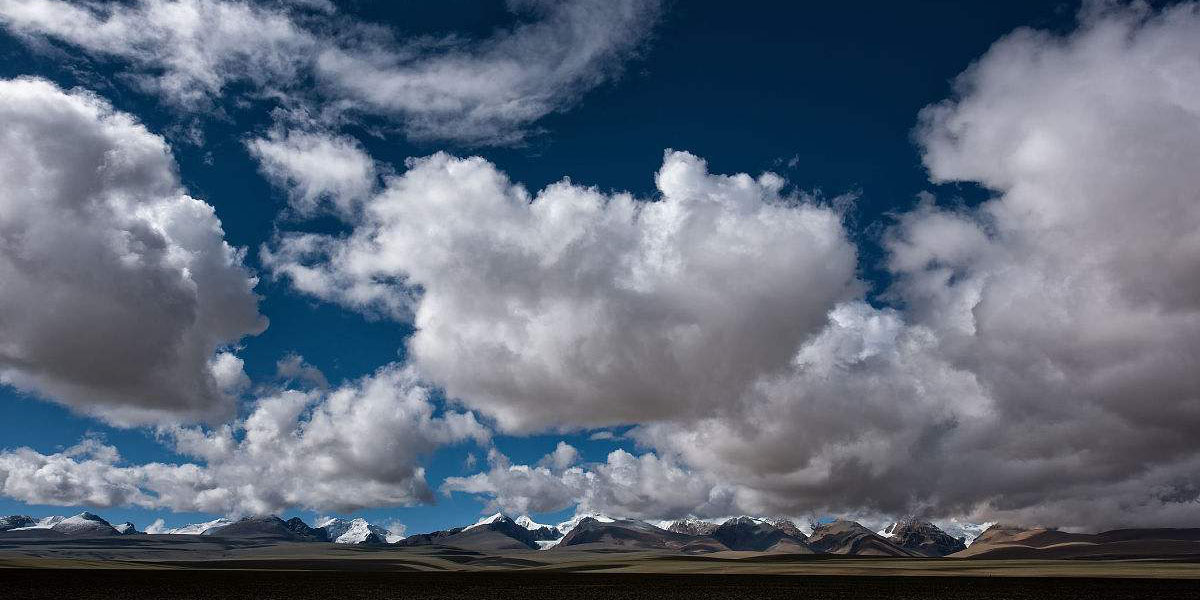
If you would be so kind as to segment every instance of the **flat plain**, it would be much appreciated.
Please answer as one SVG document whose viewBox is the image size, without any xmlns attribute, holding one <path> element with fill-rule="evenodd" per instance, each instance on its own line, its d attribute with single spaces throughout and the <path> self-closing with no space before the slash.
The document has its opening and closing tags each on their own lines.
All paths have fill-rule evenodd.
<svg viewBox="0 0 1200 600">
<path fill-rule="evenodd" d="M 116 598 L 196 600 L 239 599 L 419 598 L 423 600 L 520 598 L 524 600 L 613 598 L 618 599 L 803 598 L 812 600 L 864 598 L 868 599 L 909 600 L 939 598 L 994 600 L 1096 600 L 1144 598 L 1163 600 L 1200 598 L 1200 582 L 1195 579 L 1058 577 L 894 576 L 807 575 L 803 576 L 726 574 L 581 573 L 509 571 L 477 572 L 313 571 L 175 569 L 0 569 L 7 599 L 20 600 L 39 598 L 71 598 L 81 600 L 107 600 Z"/>
<path fill-rule="evenodd" d="M 491 553 L 445 547 L 349 547 L 336 544 L 227 542 L 182 535 L 178 539 L 123 541 L 119 548 L 103 540 L 75 540 L 0 546 L 0 589 L 11 600 L 39 598 L 113 599 L 318 598 L 466 598 L 577 599 L 600 598 L 803 598 L 810 600 L 840 598 L 1028 600 L 1133 598 L 1200 599 L 1200 562 L 1181 560 L 1017 560 L 868 558 L 727 552 L 695 557 L 664 552 L 599 552 L 541 551 Z"/>
</svg>

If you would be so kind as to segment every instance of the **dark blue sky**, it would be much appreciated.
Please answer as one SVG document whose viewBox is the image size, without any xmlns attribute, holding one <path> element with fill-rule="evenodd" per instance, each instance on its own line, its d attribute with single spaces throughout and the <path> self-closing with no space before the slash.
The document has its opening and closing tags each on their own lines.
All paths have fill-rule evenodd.
<svg viewBox="0 0 1200 600">
<path fill-rule="evenodd" d="M 818 191 L 828 198 L 852 192 L 860 198 L 852 213 L 863 277 L 881 287 L 875 233 L 890 211 L 912 207 L 918 192 L 931 189 L 944 202 L 978 200 L 978 190 L 950 186 L 930 187 L 911 136 L 919 109 L 951 95 L 951 81 L 1001 36 L 1020 26 L 1057 30 L 1070 28 L 1077 7 L 1071 2 L 870 2 L 836 3 L 737 2 L 673 2 L 649 43 L 620 79 L 586 93 L 578 103 L 539 121 L 526 143 L 513 147 L 466 147 L 444 142 L 412 143 L 396 132 L 374 137 L 367 129 L 354 130 L 376 159 L 403 168 L 403 159 L 440 150 L 485 156 L 516 180 L 535 190 L 564 177 L 606 190 L 627 190 L 644 197 L 654 192 L 653 176 L 667 148 L 686 150 L 708 159 L 712 173 L 777 171 L 798 189 Z M 121 65 L 32 49 L 0 32 L 0 76 L 41 75 L 68 87 L 80 85 L 94 90 L 171 140 L 187 190 L 215 206 L 231 245 L 249 247 L 248 263 L 258 269 L 257 248 L 273 236 L 286 197 L 263 180 L 243 143 L 248 135 L 269 127 L 268 102 L 229 110 L 229 119 L 204 120 L 204 143 L 198 146 L 176 135 L 183 116 L 125 84 Z M 409 327 L 389 321 L 374 320 L 294 293 L 286 284 L 264 279 L 258 288 L 270 329 L 243 342 L 247 373 L 256 381 L 271 377 L 277 359 L 290 352 L 300 353 L 335 381 L 364 375 L 400 356 Z M 28 446 L 43 453 L 70 446 L 86 435 L 102 435 L 133 462 L 178 460 L 146 430 L 120 430 L 0 386 L 0 448 Z M 447 34 L 482 37 L 511 20 L 501 1 L 454 0 L 441 2 L 349 3 L 342 12 L 393 27 L 404 35 Z M 473 520 L 481 507 L 476 501 L 457 494 L 432 506 L 375 509 L 361 513 L 377 521 L 396 517 L 417 532 Z M 563 438 L 578 446 L 586 459 L 594 460 L 627 442 L 590 442 L 578 435 L 547 435 L 525 438 L 499 437 L 495 444 L 515 461 L 535 461 Z M 428 480 L 435 487 L 444 477 L 463 474 L 468 451 L 482 457 L 483 449 L 469 444 L 440 450 L 428 463 Z M 129 508 L 102 509 L 111 520 L 132 520 L 140 526 L 161 515 L 172 525 L 199 520 L 204 515 L 168 514 Z M 0 513 L 61 514 L 67 510 L 0 499 Z M 336 223 L 317 222 L 304 227 L 337 229 Z M 548 521 L 563 515 L 534 515 Z"/>
</svg>

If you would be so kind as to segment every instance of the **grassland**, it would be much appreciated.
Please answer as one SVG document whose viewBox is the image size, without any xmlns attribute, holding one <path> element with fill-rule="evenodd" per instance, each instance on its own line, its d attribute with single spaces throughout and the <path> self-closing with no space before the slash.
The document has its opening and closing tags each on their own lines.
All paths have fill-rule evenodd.
<svg viewBox="0 0 1200 600">
<path fill-rule="evenodd" d="M 156 598 L 322 598 L 519 598 L 529 600 L 540 598 L 686 598 L 690 600 L 738 597 L 773 598 L 867 598 L 1025 599 L 1200 598 L 1200 562 L 1153 560 L 1006 560 L 857 558 L 822 555 L 771 555 L 731 552 L 692 556 L 655 552 L 575 552 L 567 550 L 489 553 L 440 547 L 409 548 L 240 542 L 229 545 L 193 536 L 187 539 L 124 541 L 119 549 L 95 540 L 56 541 L 39 544 L 0 545 L 0 590 L 5 598 L 151 599 Z"/>
</svg>

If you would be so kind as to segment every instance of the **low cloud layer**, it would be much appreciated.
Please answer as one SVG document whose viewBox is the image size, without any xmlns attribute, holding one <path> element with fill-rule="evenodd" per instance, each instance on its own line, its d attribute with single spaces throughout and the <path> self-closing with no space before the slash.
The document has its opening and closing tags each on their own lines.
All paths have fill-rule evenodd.
<svg viewBox="0 0 1200 600">
<path fill-rule="evenodd" d="M 235 424 L 210 430 L 195 428 L 166 428 L 160 434 L 181 454 L 199 459 L 195 464 L 125 464 L 114 447 L 92 439 L 59 453 L 43 454 L 25 447 L 0 453 L 0 494 L 33 504 L 103 507 L 125 505 L 180 511 L 196 511 L 229 515 L 263 514 L 295 508 L 349 512 L 367 507 L 408 505 L 432 501 L 421 462 L 439 447 L 469 440 L 485 443 L 490 435 L 470 413 L 437 410 L 430 400 L 430 390 L 407 368 L 391 364 L 372 375 L 331 390 L 283 390 L 258 398 L 250 414 Z"/>
<path fill-rule="evenodd" d="M 572 0 L 564 2 L 510 2 L 519 23 L 479 41 L 456 38 L 402 40 L 384 28 L 336 16 L 329 3 L 320 3 L 314 16 L 312 3 L 287 4 L 230 0 L 138 0 L 134 2 L 88 2 L 65 0 L 0 0 L 0 24 L 15 34 L 64 43 L 96 57 L 116 59 L 132 64 L 131 77 L 137 84 L 184 110 L 207 110 L 235 85 L 251 85 L 255 97 L 276 97 L 287 103 L 317 100 L 316 110 L 337 121 L 336 114 L 365 113 L 397 120 L 412 138 L 456 140 L 469 143 L 508 143 L 522 138 L 524 129 L 539 118 L 573 103 L 582 93 L 614 76 L 658 22 L 658 0 Z"/>
<path fill-rule="evenodd" d="M 535 465 L 513 465 L 507 457 L 495 450 L 489 453 L 489 470 L 467 477 L 449 477 L 440 488 L 446 494 L 458 492 L 475 495 L 484 499 L 487 510 L 499 510 L 512 514 L 555 512 L 574 506 L 579 513 L 597 512 L 622 517 L 651 519 L 680 517 L 692 513 L 731 515 L 735 505 L 728 490 L 700 474 L 689 472 L 670 460 L 661 459 L 652 452 L 636 456 L 620 448 L 608 454 L 604 462 L 584 465 L 564 464 L 560 458 L 575 449 L 561 442 L 558 447 Z"/>
<path fill-rule="evenodd" d="M 244 266 L 242 253 L 228 245 L 212 206 L 188 196 L 181 186 L 169 147 L 129 115 L 114 110 L 103 100 L 85 92 L 67 92 L 41 79 L 0 80 L 0 250 L 0 381 L 121 425 L 195 419 L 222 420 L 233 415 L 234 395 L 246 383 L 239 359 L 221 349 L 265 328 L 253 289 L 256 282 Z"/>
</svg>

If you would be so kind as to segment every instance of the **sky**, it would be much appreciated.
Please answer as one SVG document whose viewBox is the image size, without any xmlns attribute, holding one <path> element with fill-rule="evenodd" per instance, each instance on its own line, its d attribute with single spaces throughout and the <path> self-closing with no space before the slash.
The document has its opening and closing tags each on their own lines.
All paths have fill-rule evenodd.
<svg viewBox="0 0 1200 600">
<path fill-rule="evenodd" d="M 400 3 L 204 0 L 0 0 L 0 486 L 0 512 L 42 516 L 92 510 L 114 521 L 174 526 L 230 515 L 359 516 L 413 533 L 460 525 L 497 510 L 555 523 L 581 511 L 648 519 L 739 515 L 845 516 L 876 524 L 900 515 L 1087 529 L 1200 523 L 1200 282 L 1200 8 L 1196 4 L 883 2 L 825 6 L 806 3 L 535 0 Z"/>
</svg>

